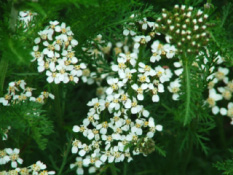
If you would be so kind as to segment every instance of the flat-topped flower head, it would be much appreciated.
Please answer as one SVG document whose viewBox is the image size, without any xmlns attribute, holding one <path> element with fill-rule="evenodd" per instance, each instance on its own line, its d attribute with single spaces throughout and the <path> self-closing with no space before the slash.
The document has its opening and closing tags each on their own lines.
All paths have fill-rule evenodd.
<svg viewBox="0 0 233 175">
<path fill-rule="evenodd" d="M 49 98 L 54 99 L 54 95 L 45 91 L 40 93 L 42 94 L 37 97 L 37 98 L 33 96 L 33 90 L 35 90 L 35 88 L 28 87 L 27 88 L 26 83 L 24 80 L 21 80 L 17 81 L 9 82 L 8 93 L 4 95 L 5 96 L 0 98 L 0 104 L 1 102 L 4 106 L 8 106 L 22 102 L 28 101 L 27 100 L 36 102 L 40 103 L 44 103 L 44 100 Z"/>
<path fill-rule="evenodd" d="M 77 70 L 79 59 L 75 56 L 75 52 L 73 48 L 78 45 L 78 41 L 73 38 L 73 33 L 70 28 L 64 23 L 61 24 L 57 21 L 50 21 L 50 26 L 47 26 L 44 30 L 39 32 L 40 37 L 35 39 L 35 44 L 36 44 L 33 48 L 33 52 L 30 54 L 35 58 L 31 61 L 37 61 L 38 67 L 38 72 L 42 72 L 46 71 L 47 79 L 49 83 L 55 82 L 57 84 L 62 83 L 67 83 L 71 81 L 77 83 L 79 78 L 82 74 L 82 70 L 86 68 L 86 66 L 81 65 L 79 69 Z"/>
</svg>

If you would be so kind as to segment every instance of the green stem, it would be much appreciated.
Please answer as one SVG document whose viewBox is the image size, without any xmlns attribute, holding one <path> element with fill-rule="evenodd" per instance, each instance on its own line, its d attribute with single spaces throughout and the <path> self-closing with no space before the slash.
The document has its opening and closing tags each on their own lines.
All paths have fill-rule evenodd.
<svg viewBox="0 0 233 175">
<path fill-rule="evenodd" d="M 115 166 L 113 162 L 110 166 L 111 172 L 112 175 L 117 175 L 116 167 Z"/>
<path fill-rule="evenodd" d="M 3 89 L 6 75 L 8 66 L 8 60 L 4 58 L 2 58 L 0 62 L 0 68 L 1 72 L 0 77 L 0 95 L 2 98 L 3 94 Z"/>
<path fill-rule="evenodd" d="M 0 96 L 3 96 L 3 89 L 6 75 L 8 67 L 8 62 L 7 58 L 3 57 L 2 58 L 0 62 L 0 68 L 1 72 L 0 77 Z M 10 28 L 14 33 L 16 28 L 15 26 L 17 21 L 18 16 L 18 12 L 15 8 L 13 1 L 12 3 L 10 16 L 9 25 Z"/>
<path fill-rule="evenodd" d="M 123 175 L 127 175 L 127 167 L 128 163 L 124 162 L 124 168 Z"/>
<path fill-rule="evenodd" d="M 71 141 L 69 141 L 67 148 L 65 151 L 63 159 L 62 164 L 57 175 L 61 175 L 63 172 L 63 170 L 66 164 L 68 155 L 70 151 L 71 147 Z"/>
<path fill-rule="evenodd" d="M 219 139 L 219 143 L 221 143 L 222 148 L 225 149 L 227 148 L 226 140 L 224 128 L 223 123 L 223 117 L 216 117 L 216 121 L 215 119 L 218 131 Z"/>
<path fill-rule="evenodd" d="M 187 173 L 187 168 L 190 162 L 192 155 L 193 147 L 193 143 L 191 140 L 189 146 L 188 150 L 185 155 L 185 159 L 183 167 L 183 174 L 186 175 Z"/>
<path fill-rule="evenodd" d="M 190 70 L 189 63 L 187 57 L 184 60 L 185 64 L 184 65 L 185 81 L 185 94 L 186 92 L 185 96 L 186 94 L 185 107 L 184 121 L 184 125 L 186 125 L 188 123 L 190 116 L 189 117 L 190 111 L 191 95 L 190 77 Z"/>
<path fill-rule="evenodd" d="M 58 85 L 53 84 L 52 87 L 53 93 L 55 96 L 56 100 L 54 102 L 54 107 L 55 115 L 56 115 L 59 126 L 62 127 L 63 122 L 62 113 L 63 115 L 62 111 L 62 107 L 60 98 L 59 87 Z"/>
</svg>

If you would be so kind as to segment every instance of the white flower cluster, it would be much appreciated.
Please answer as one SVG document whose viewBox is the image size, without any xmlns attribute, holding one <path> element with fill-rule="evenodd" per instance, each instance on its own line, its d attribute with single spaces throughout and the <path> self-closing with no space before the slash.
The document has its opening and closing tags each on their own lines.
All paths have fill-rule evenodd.
<svg viewBox="0 0 233 175">
<path fill-rule="evenodd" d="M 111 62 L 111 68 L 112 72 L 104 74 L 101 78 L 107 81 L 107 87 L 98 87 L 100 98 L 93 98 L 87 105 L 91 107 L 86 117 L 83 121 L 82 125 L 73 127 L 73 131 L 82 135 L 89 140 L 89 143 L 84 143 L 77 139 L 73 140 L 72 154 L 78 154 L 77 161 L 69 166 L 72 168 L 77 167 L 77 174 L 84 174 L 84 168 L 89 166 L 89 173 L 94 173 L 100 167 L 107 163 L 129 161 L 133 160 L 133 155 L 141 154 L 146 155 L 154 151 L 154 143 L 152 139 L 156 131 L 162 131 L 162 125 L 156 125 L 154 119 L 141 103 L 145 100 L 150 100 L 155 103 L 160 101 L 159 93 L 165 92 L 165 84 L 171 81 L 173 74 L 169 67 L 157 64 L 165 58 L 170 59 L 176 55 L 176 48 L 169 44 L 169 36 L 166 37 L 167 44 L 163 44 L 154 39 L 155 34 L 160 35 L 159 33 L 149 32 L 149 35 L 136 35 L 135 28 L 135 24 L 131 23 L 132 28 L 124 29 L 123 34 L 126 40 L 118 42 L 114 45 L 109 43 L 103 51 L 101 46 L 97 49 L 83 49 L 89 53 L 93 60 L 99 61 L 98 57 L 104 57 L 111 53 L 117 56 L 116 62 Z M 173 93 L 173 99 L 178 99 L 179 95 L 180 81 L 177 79 L 167 87 L 169 92 Z M 147 21 L 144 17 L 143 20 L 138 22 L 144 31 L 153 30 L 156 28 L 156 23 Z M 151 50 L 152 56 L 147 59 L 140 52 L 151 42 Z M 108 43 L 103 40 L 100 34 L 95 41 L 98 43 Z M 131 47 L 133 51 L 130 52 Z"/>
<path fill-rule="evenodd" d="M 5 150 L 0 150 L 0 165 L 3 165 L 9 163 L 7 162 L 11 162 L 11 166 L 12 168 L 16 168 L 18 164 L 16 163 L 22 164 L 23 162 L 23 161 L 19 156 L 19 154 L 20 150 L 16 148 L 15 149 L 7 148 L 3 149 Z"/>
<path fill-rule="evenodd" d="M 40 161 L 38 161 L 34 164 L 27 167 L 23 167 L 23 168 L 18 167 L 18 164 L 22 164 L 23 163 L 23 159 L 19 157 L 20 150 L 17 148 L 11 149 L 13 148 L 6 148 L 2 150 L 0 150 L 0 166 L 3 165 L 8 164 L 9 162 L 11 163 L 11 167 L 15 169 L 7 171 L 0 171 L 0 175 L 46 175 L 55 174 L 55 172 L 53 171 L 49 171 L 49 173 L 46 169 L 45 171 L 46 167 L 47 166 Z"/>
<path fill-rule="evenodd" d="M 20 168 L 12 167 L 16 169 L 12 170 L 6 171 L 2 171 L 1 170 L 0 175 L 48 175 L 55 174 L 55 172 L 53 171 L 47 171 L 46 168 L 47 166 L 43 163 L 41 161 L 37 161 L 36 163 L 29 166 L 28 167 Z M 16 150 L 15 148 L 14 150 Z M 1 150 L 0 152 L 1 154 Z M 17 155 L 18 157 L 18 154 Z"/>
<path fill-rule="evenodd" d="M 145 146 L 154 135 L 156 130 L 161 131 L 163 126 L 155 124 L 153 117 L 150 117 L 150 113 L 143 107 L 145 106 L 138 104 L 147 96 L 151 96 L 152 102 L 156 102 L 160 101 L 158 93 L 164 92 L 164 88 L 163 83 L 169 81 L 172 75 L 171 71 L 160 66 L 153 68 L 150 66 L 145 64 L 139 60 L 137 53 L 127 53 L 129 54 L 120 53 L 117 60 L 117 64 L 111 64 L 112 71 L 117 73 L 117 77 L 108 77 L 107 82 L 109 86 L 106 90 L 106 95 L 104 99 L 93 98 L 87 105 L 91 107 L 86 118 L 83 121 L 82 125 L 73 127 L 74 132 L 82 133 L 82 135 L 92 142 L 89 144 L 83 143 L 79 140 L 74 140 L 73 142 L 72 153 L 79 154 L 74 164 L 71 164 L 71 168 L 77 166 L 77 174 L 83 174 L 84 172 L 83 167 L 89 167 L 89 173 L 94 172 L 94 170 L 107 162 L 120 162 L 125 160 L 130 161 L 132 160 L 132 155 L 136 155 L 140 153 L 151 152 L 149 151 L 142 151 Z M 136 119 L 132 119 L 132 115 L 136 115 Z M 109 117 L 109 115 L 114 117 Z"/>
<path fill-rule="evenodd" d="M 216 67 L 217 70 L 211 74 L 208 78 L 210 80 L 208 85 L 209 93 L 208 97 L 206 101 L 208 104 L 211 109 L 212 107 L 212 112 L 215 116 L 216 115 L 220 113 L 222 116 L 226 116 L 232 119 L 231 124 L 233 124 L 233 104 L 232 100 L 233 86 L 233 79 L 230 79 L 230 70 L 224 66 L 224 60 L 221 56 L 217 56 L 215 60 L 215 62 L 216 60 L 218 65 Z M 227 102 L 225 107 L 221 107 L 221 105 L 220 101 L 224 101 L 223 100 Z"/>
<path fill-rule="evenodd" d="M 27 28 L 32 20 L 33 20 L 34 16 L 38 15 L 37 14 L 37 13 L 29 11 L 20 11 L 19 14 L 18 19 L 21 23 L 22 21 L 23 29 L 24 27 L 27 31 Z"/>
<path fill-rule="evenodd" d="M 39 103 L 44 103 L 45 99 L 49 98 L 54 99 L 54 95 L 45 91 L 43 92 L 37 97 L 32 96 L 32 91 L 36 89 L 30 87 L 26 87 L 26 83 L 24 80 L 20 80 L 18 81 L 14 81 L 9 83 L 9 88 L 8 86 L 7 93 L 4 95 L 5 96 L 0 98 L 0 103 L 4 106 L 10 106 L 11 104 L 15 104 L 20 102 L 24 102 L 27 100 Z"/>
<path fill-rule="evenodd" d="M 78 45 L 78 41 L 73 38 L 73 33 L 70 28 L 64 23 L 59 24 L 59 21 L 50 21 L 50 25 L 45 28 L 44 30 L 39 32 L 39 37 L 34 40 L 35 44 L 36 44 L 33 48 L 32 56 L 35 58 L 31 61 L 37 61 L 38 67 L 38 72 L 46 71 L 47 81 L 50 83 L 54 82 L 54 83 L 58 84 L 62 82 L 64 83 L 73 82 L 78 83 L 79 79 L 83 74 L 83 72 L 86 68 L 86 64 L 79 62 L 78 58 L 75 55 L 74 47 Z"/>
<path fill-rule="evenodd" d="M 137 101 L 134 97 L 132 104 L 133 111 L 138 114 L 137 120 L 132 120 L 130 116 L 129 117 L 130 110 L 124 107 L 124 102 L 131 99 L 125 95 L 127 94 L 122 94 L 119 99 L 115 98 L 113 102 L 109 102 L 102 100 L 94 99 L 87 104 L 93 107 L 89 111 L 87 118 L 83 120 L 83 125 L 79 126 L 74 126 L 73 129 L 74 132 L 82 133 L 84 137 L 90 140 L 90 144 L 83 143 L 79 140 L 75 139 L 73 142 L 72 153 L 74 154 L 78 153 L 79 156 L 74 164 L 71 164 L 71 168 L 77 166 L 77 174 L 83 174 L 84 172 L 83 167 L 89 167 L 89 173 L 95 172 L 95 169 L 99 167 L 108 162 L 109 163 L 116 162 L 114 163 L 121 162 L 127 160 L 128 162 L 132 160 L 132 155 L 136 155 L 140 153 L 143 153 L 138 146 L 139 144 L 142 148 L 145 144 L 146 146 L 147 141 L 153 137 L 156 130 L 161 131 L 163 126 L 155 124 L 153 117 L 149 117 L 149 112 L 143 108 L 143 106 L 137 104 Z M 114 117 L 106 120 L 102 119 L 102 115 L 109 112 L 105 110 L 110 108 L 111 113 Z M 116 100 L 118 105 L 122 107 L 117 110 Z M 111 111 L 112 110 L 116 112 Z"/>
</svg>

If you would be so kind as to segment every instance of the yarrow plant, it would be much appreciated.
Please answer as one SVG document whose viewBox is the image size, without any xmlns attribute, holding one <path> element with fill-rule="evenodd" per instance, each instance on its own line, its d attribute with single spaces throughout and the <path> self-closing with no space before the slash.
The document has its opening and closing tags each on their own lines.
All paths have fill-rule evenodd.
<svg viewBox="0 0 233 175">
<path fill-rule="evenodd" d="M 53 2 L 41 0 L 32 2 L 10 1 L 3 4 L 4 15 L 1 25 L 0 40 L 5 42 L 0 43 L 0 115 L 0 175 L 46 175 L 55 174 L 60 175 L 75 174 L 79 175 L 88 174 L 157 174 L 210 174 L 216 174 L 209 163 L 216 157 L 215 163 L 225 154 L 227 146 L 233 144 L 228 132 L 233 124 L 233 104 L 232 100 L 233 86 L 232 67 L 233 63 L 231 49 L 220 42 L 221 38 L 226 41 L 226 33 L 232 26 L 228 24 L 231 12 L 231 3 L 223 7 L 224 13 L 214 13 L 219 10 L 211 3 L 185 1 L 185 5 L 177 5 L 171 6 L 169 1 L 167 4 L 148 2 L 146 6 L 144 2 L 109 1 L 105 0 L 101 3 L 95 0 L 88 2 L 65 1 Z M 218 162 L 215 166 L 229 174 L 232 169 Z M 166 169 L 160 168 L 169 166 L 177 168 Z M 195 160 L 206 163 L 202 166 Z M 231 166 L 231 161 L 227 161 L 227 165 Z M 208 154 L 209 149 L 214 156 Z M 222 31 L 222 36 L 216 31 Z M 214 140 L 208 141 L 213 138 L 220 138 Z M 206 154 L 200 154 L 200 150 Z M 222 16 L 222 21 L 218 19 Z"/>
</svg>

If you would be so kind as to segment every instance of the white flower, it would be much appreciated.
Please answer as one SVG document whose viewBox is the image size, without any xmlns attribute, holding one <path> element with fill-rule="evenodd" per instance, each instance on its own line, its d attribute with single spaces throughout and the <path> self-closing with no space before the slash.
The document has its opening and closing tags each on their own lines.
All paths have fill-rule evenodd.
<svg viewBox="0 0 233 175">
<path fill-rule="evenodd" d="M 9 156 L 7 155 L 6 150 L 5 148 L 4 150 L 0 150 L 0 165 L 3 165 L 7 163 L 11 160 Z"/>
<path fill-rule="evenodd" d="M 126 68 L 127 67 L 125 63 L 126 63 L 126 58 L 122 57 L 118 57 L 117 59 L 118 65 L 112 65 L 112 69 L 113 71 L 118 72 L 118 73 L 120 77 L 124 77 L 124 71 Z"/>
<path fill-rule="evenodd" d="M 75 167 L 76 165 L 78 167 L 76 171 L 77 175 L 83 175 L 84 174 L 83 163 L 83 159 L 81 157 L 77 157 L 76 160 L 76 162 L 75 163 L 70 165 L 70 167 L 71 169 Z"/>
<path fill-rule="evenodd" d="M 31 61 L 39 60 L 42 60 L 44 56 L 43 52 L 40 52 L 39 50 L 39 46 L 37 45 L 35 46 L 33 46 L 33 52 L 31 52 L 31 54 L 35 59 Z M 36 42 L 40 41 L 40 38 L 36 38 L 35 41 Z"/>
<path fill-rule="evenodd" d="M 157 66 L 155 69 L 156 74 L 159 78 L 160 82 L 163 83 L 167 81 L 169 81 L 172 76 L 172 74 L 170 70 L 171 69 L 165 69 L 160 66 Z"/>
<path fill-rule="evenodd" d="M 8 104 L 11 97 L 10 95 L 5 95 L 5 97 L 1 97 L 0 99 L 0 103 L 4 104 L 3 105 L 3 106 L 7 106 L 10 104 Z"/>
<path fill-rule="evenodd" d="M 112 118 L 110 118 L 111 123 L 108 125 L 111 126 L 112 129 L 115 130 L 118 128 L 120 128 L 124 123 L 124 119 L 119 117 L 121 116 L 121 112 L 119 111 L 114 113 Z"/>
<path fill-rule="evenodd" d="M 228 102 L 228 107 L 227 105 L 228 109 L 222 108 L 220 110 L 221 115 L 227 116 L 226 115 L 231 118 L 233 118 L 233 104 L 231 101 L 229 104 Z"/>
<path fill-rule="evenodd" d="M 144 99 L 143 92 L 146 88 L 147 90 L 148 85 L 147 87 L 147 84 L 143 84 L 139 87 L 137 84 L 133 84 L 132 87 L 137 93 L 137 99 L 141 101 L 142 100 Z"/>
<path fill-rule="evenodd" d="M 223 98 L 227 100 L 230 100 L 232 96 L 232 92 L 230 90 L 229 91 L 227 87 L 223 88 L 225 87 L 220 87 L 219 86 L 218 91 L 222 93 Z"/>
<path fill-rule="evenodd" d="M 99 100 L 98 98 L 94 98 L 86 104 L 89 106 L 93 106 L 96 111 L 99 112 L 104 110 L 105 108 L 105 101 L 101 99 Z"/>
<path fill-rule="evenodd" d="M 36 164 L 31 165 L 30 167 L 32 171 L 32 174 L 35 175 L 33 174 L 38 175 L 38 172 L 42 170 L 46 169 L 46 165 L 40 161 L 37 161 Z"/>
<path fill-rule="evenodd" d="M 107 133 L 108 123 L 109 122 L 106 121 L 102 122 L 102 123 L 97 125 L 96 128 L 97 129 L 101 131 L 99 132 L 103 135 L 105 135 Z"/>
<path fill-rule="evenodd" d="M 121 53 L 120 52 L 119 57 L 123 57 L 121 58 L 126 59 L 126 62 L 130 63 L 134 68 L 136 64 L 136 62 L 137 58 L 138 60 L 138 55 L 135 53 L 131 53 L 123 54 L 125 53 Z"/>
<path fill-rule="evenodd" d="M 232 80 L 227 83 L 227 87 L 232 93 L 233 91 L 233 80 Z"/>
<path fill-rule="evenodd" d="M 218 94 L 217 93 L 215 89 L 210 89 L 209 92 L 209 96 L 207 100 L 207 102 L 212 109 L 213 114 L 218 114 L 219 110 L 219 108 L 220 107 L 216 106 L 216 101 L 222 100 L 223 96 L 222 98 L 222 95 Z"/>
<path fill-rule="evenodd" d="M 142 127 L 144 123 L 142 120 L 138 119 L 136 119 L 136 123 L 133 127 L 132 125 L 131 132 L 137 134 L 138 135 L 142 135 Z"/>
<path fill-rule="evenodd" d="M 123 35 L 128 36 L 130 34 L 132 36 L 134 36 L 136 34 L 135 31 L 128 29 L 124 29 L 123 31 Z"/>
<path fill-rule="evenodd" d="M 16 168 L 17 167 L 17 163 L 22 164 L 23 162 L 23 161 L 19 156 L 19 154 L 20 150 L 16 148 L 13 150 L 10 148 L 6 148 L 5 150 L 6 152 L 9 156 L 11 162 L 11 166 L 12 168 Z"/>
<path fill-rule="evenodd" d="M 138 105 L 138 103 L 135 97 L 134 96 L 131 104 L 131 113 L 134 114 L 138 113 L 140 110 L 141 112 L 142 106 Z"/>
<path fill-rule="evenodd" d="M 149 77 L 145 74 L 138 74 L 138 81 L 142 83 L 145 83 L 146 84 L 150 82 L 150 81 Z"/>
<path fill-rule="evenodd" d="M 46 74 L 48 77 L 47 76 L 47 81 L 50 83 L 55 82 L 55 84 L 59 84 L 61 80 L 60 79 L 59 74 L 54 72 L 50 72 L 48 69 L 46 72 Z"/>
<path fill-rule="evenodd" d="M 227 79 L 226 75 L 229 73 L 229 69 L 227 68 L 225 68 L 219 67 L 217 72 L 215 74 L 215 78 L 216 76 L 217 80 L 224 80 L 227 84 Z"/>
<path fill-rule="evenodd" d="M 131 100 L 126 92 L 125 94 L 123 90 L 120 94 L 121 96 L 121 101 L 125 108 L 127 109 L 131 108 Z"/>
<path fill-rule="evenodd" d="M 136 69 L 134 69 L 126 68 L 124 72 L 120 75 L 120 77 L 122 80 L 122 81 L 124 84 L 128 82 L 129 81 L 131 81 L 133 75 L 132 74 L 136 72 Z"/>
<path fill-rule="evenodd" d="M 170 86 L 169 84 L 168 89 L 172 94 L 173 92 L 172 99 L 174 100 L 178 100 L 179 99 L 179 95 L 180 87 L 181 87 L 180 80 L 178 79 L 174 80 L 176 81 L 170 82 Z"/>
<path fill-rule="evenodd" d="M 72 152 L 73 154 L 78 152 L 78 149 L 81 148 L 82 148 L 82 144 L 79 140 L 75 139 L 72 144 Z"/>
<path fill-rule="evenodd" d="M 150 60 L 153 64 L 155 61 L 159 61 L 161 58 L 161 54 L 165 54 L 164 49 L 162 44 L 159 44 L 161 43 L 157 40 L 156 42 L 155 40 L 151 46 L 153 55 L 151 56 Z"/>
<path fill-rule="evenodd" d="M 152 101 L 154 102 L 158 102 L 160 98 L 159 97 L 158 93 L 158 89 L 159 88 L 155 87 L 154 86 L 151 82 L 148 86 L 149 88 L 152 92 Z"/>
<path fill-rule="evenodd" d="M 71 30 L 70 31 L 70 27 L 66 27 L 66 24 L 64 23 L 62 23 L 61 26 L 56 26 L 55 29 L 56 32 L 60 32 L 64 34 L 71 35 L 73 34 Z"/>
<path fill-rule="evenodd" d="M 32 18 L 38 14 L 36 13 L 34 13 L 30 11 L 20 11 L 19 14 L 19 18 L 18 16 L 19 21 L 22 21 L 23 23 L 23 27 L 26 28 L 25 31 L 27 31 L 27 26 L 28 27 L 29 27 L 29 23 L 34 19 Z M 33 23 L 32 25 L 34 25 Z"/>
<path fill-rule="evenodd" d="M 164 48 L 164 50 L 166 53 L 166 57 L 169 59 L 174 57 L 176 51 L 175 47 L 168 44 L 165 44 L 163 48 Z"/>
<path fill-rule="evenodd" d="M 145 63 L 140 62 L 139 65 L 138 71 L 142 73 L 145 73 L 146 76 L 149 76 L 147 75 L 151 76 L 155 76 L 156 74 L 155 70 L 153 70 L 150 66 L 143 64 Z"/>
<path fill-rule="evenodd" d="M 108 88 L 107 88 L 106 92 L 107 94 L 111 94 L 115 91 L 119 89 L 119 88 L 123 86 L 123 82 L 120 81 L 116 78 L 111 78 L 107 79 L 107 83 L 111 86 Z"/>
<path fill-rule="evenodd" d="M 140 46 L 140 44 L 144 44 L 148 43 L 151 39 L 151 37 L 150 36 L 146 36 L 142 35 L 140 36 L 135 36 L 133 39 L 135 43 L 134 45 L 134 49 L 138 49 Z"/>
<path fill-rule="evenodd" d="M 86 155 L 86 153 L 90 151 L 90 149 L 88 145 L 84 144 L 83 143 L 81 150 L 79 151 L 79 155 L 82 157 Z"/>
</svg>

